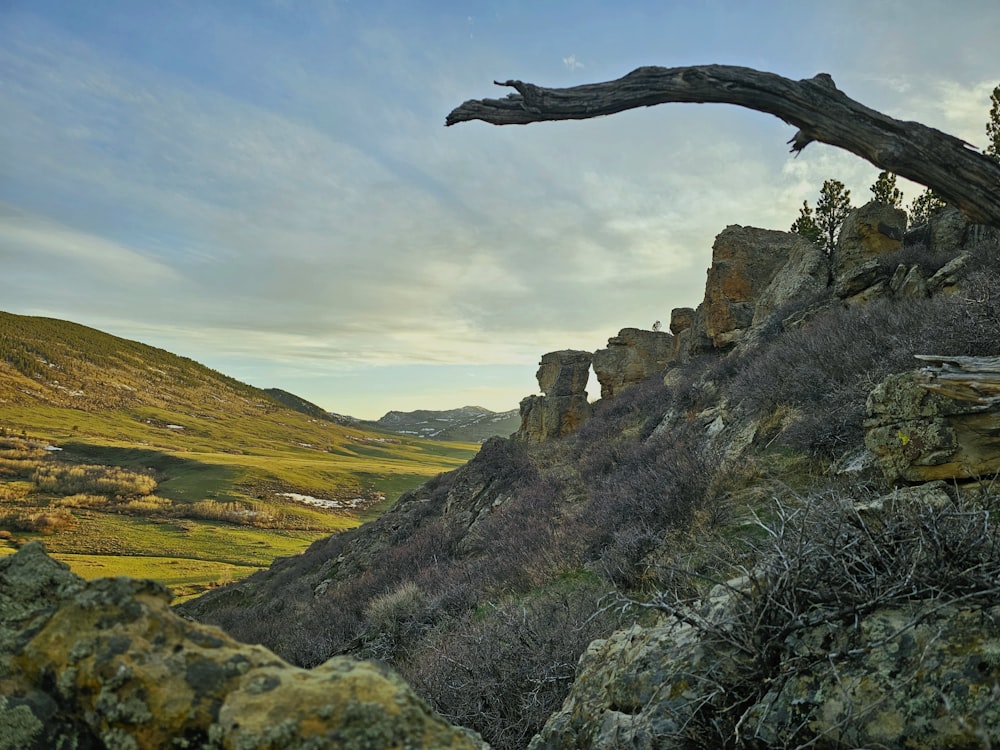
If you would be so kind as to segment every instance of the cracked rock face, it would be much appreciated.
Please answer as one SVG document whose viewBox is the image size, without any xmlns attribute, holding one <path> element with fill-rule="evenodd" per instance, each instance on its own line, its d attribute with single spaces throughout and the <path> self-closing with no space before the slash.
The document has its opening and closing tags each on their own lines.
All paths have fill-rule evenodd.
<svg viewBox="0 0 1000 750">
<path fill-rule="evenodd" d="M 120 578 L 100 579 L 87 583 L 47 556 L 39 543 L 32 543 L 0 563 L 0 638 L 4 642 L 0 673 L 0 734 L 12 748 L 155 748 L 188 747 L 227 748 L 412 747 L 481 748 L 481 741 L 437 716 L 397 676 L 374 665 L 339 656 L 310 671 L 292 667 L 261 646 L 241 644 L 218 629 L 183 620 L 169 608 L 170 593 L 157 583 Z"/>
<path fill-rule="evenodd" d="M 796 234 L 736 225 L 731 225 L 718 235 L 713 246 L 712 265 L 708 271 L 704 300 L 700 309 L 704 319 L 704 332 L 716 349 L 724 349 L 745 339 L 750 328 L 761 325 L 775 309 L 799 296 L 814 293 L 826 288 L 829 275 L 827 258 L 821 249 Z"/>
<path fill-rule="evenodd" d="M 597 351 L 593 356 L 593 367 L 601 387 L 601 398 L 612 398 L 628 386 L 642 382 L 655 374 L 664 370 L 674 357 L 674 338 L 670 333 L 632 328 L 626 328 L 608 340 L 608 347 Z"/>
<path fill-rule="evenodd" d="M 834 279 L 839 280 L 850 274 L 858 267 L 869 261 L 897 250 L 901 248 L 907 221 L 905 211 L 882 203 L 871 202 L 851 212 L 843 222 L 836 246 L 831 255 Z"/>
<path fill-rule="evenodd" d="M 724 638 L 707 638 L 690 625 L 668 617 L 655 626 L 618 631 L 606 640 L 594 641 L 579 662 L 576 679 L 564 703 L 530 744 L 530 750 L 621 750 L 665 750 L 712 746 L 707 736 L 714 712 L 733 711 L 729 686 L 741 684 L 749 696 L 737 707 L 741 736 L 747 747 L 901 748 L 912 747 L 935 749 L 995 746 L 1000 737 L 1000 708 L 995 696 L 1000 673 L 1000 639 L 982 623 L 1000 619 L 1000 606 L 978 611 L 932 601 L 875 610 L 853 623 L 823 622 L 787 638 L 779 647 L 788 669 L 773 679 L 764 673 L 747 688 L 746 673 L 755 667 Z M 724 594 L 706 601 L 705 615 L 726 621 L 729 602 Z"/>
<path fill-rule="evenodd" d="M 575 350 L 561 350 L 543 355 L 536 376 L 543 396 L 528 396 L 520 402 L 521 425 L 517 434 L 518 439 L 530 442 L 538 442 L 567 435 L 575 431 L 589 418 L 591 410 L 586 391 L 592 357 L 590 352 Z"/>
</svg>

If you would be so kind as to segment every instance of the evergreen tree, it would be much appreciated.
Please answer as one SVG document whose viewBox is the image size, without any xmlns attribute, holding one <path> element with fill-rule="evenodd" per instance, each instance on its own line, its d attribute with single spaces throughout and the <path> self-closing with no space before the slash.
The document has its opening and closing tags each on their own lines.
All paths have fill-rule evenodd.
<svg viewBox="0 0 1000 750">
<path fill-rule="evenodd" d="M 991 103 L 990 118 L 986 126 L 986 131 L 989 141 L 986 150 L 986 154 L 990 156 L 995 160 L 1000 162 L 1000 84 L 993 91 L 991 97 Z"/>
<path fill-rule="evenodd" d="M 824 182 L 816 208 L 816 224 L 820 231 L 822 245 L 827 252 L 831 252 L 835 245 L 842 223 L 851 210 L 850 193 L 840 181 L 831 179 Z"/>
<path fill-rule="evenodd" d="M 878 176 L 877 181 L 869 188 L 873 195 L 873 200 L 897 208 L 901 208 L 902 204 L 903 194 L 896 186 L 896 175 L 887 171 L 883 171 Z"/>
<path fill-rule="evenodd" d="M 821 242 L 822 234 L 813 217 L 813 211 L 810 207 L 807 201 L 804 200 L 799 216 L 790 228 L 791 232 L 799 234 L 811 242 L 816 243 Z"/>
<path fill-rule="evenodd" d="M 924 192 L 911 202 L 908 213 L 909 222 L 911 226 L 915 226 L 927 223 L 933 216 L 936 213 L 947 205 L 942 199 L 928 187 Z"/>
</svg>

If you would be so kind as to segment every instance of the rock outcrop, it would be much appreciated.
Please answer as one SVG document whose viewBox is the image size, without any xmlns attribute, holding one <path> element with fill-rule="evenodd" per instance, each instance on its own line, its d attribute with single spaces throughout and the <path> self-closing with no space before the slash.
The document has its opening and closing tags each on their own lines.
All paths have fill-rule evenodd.
<svg viewBox="0 0 1000 750">
<path fill-rule="evenodd" d="M 716 349 L 724 349 L 745 339 L 751 327 L 763 324 L 775 309 L 795 298 L 817 293 L 829 286 L 828 260 L 822 250 L 797 234 L 732 225 L 718 235 L 713 246 L 712 264 L 708 271 L 704 300 L 699 310 L 704 320 L 704 333 Z"/>
<path fill-rule="evenodd" d="M 599 350 L 593 354 L 593 368 L 601 387 L 601 398 L 612 398 L 627 387 L 644 381 L 653 375 L 663 371 L 674 357 L 673 337 L 670 333 L 632 328 L 626 328 L 608 340 L 608 348 Z"/>
<path fill-rule="evenodd" d="M 879 271 L 878 259 L 901 248 L 906 227 L 907 218 L 905 212 L 886 204 L 873 201 L 851 212 L 843 222 L 837 242 L 831 254 L 831 261 L 834 286 L 839 297 L 847 297 L 874 284 L 875 278 L 868 278 Z"/>
<path fill-rule="evenodd" d="M 542 355 L 536 376 L 543 394 L 525 397 L 520 404 L 521 425 L 516 435 L 518 439 L 530 442 L 538 442 L 567 435 L 575 431 L 589 418 L 591 411 L 586 390 L 592 358 L 591 352 L 576 350 L 563 350 Z"/>
<path fill-rule="evenodd" d="M 692 328 L 697 314 L 695 308 L 674 308 L 671 312 L 669 328 L 673 338 L 671 357 L 672 361 L 679 362 L 685 361 L 690 353 L 691 345 L 690 346 Z"/>
<path fill-rule="evenodd" d="M 866 447 L 877 456 L 888 481 L 923 482 L 935 480 L 973 479 L 1000 473 L 1000 358 L 931 358 L 939 364 L 934 368 L 890 375 L 872 391 L 867 402 Z"/>
<path fill-rule="evenodd" d="M 481 740 L 441 719 L 394 674 L 372 664 L 337 656 L 311 671 L 292 667 L 262 647 L 240 644 L 215 627 L 194 624 L 174 614 L 169 607 L 170 593 L 158 583 L 120 578 L 101 579 L 87 583 L 47 556 L 37 542 L 0 561 L 0 747 L 29 749 L 68 748 L 126 748 L 133 750 L 185 747 L 228 749 L 349 747 L 370 749 L 403 747 L 482 748 Z"/>
<path fill-rule="evenodd" d="M 953 254 L 966 250 L 977 242 L 996 238 L 998 230 L 988 226 L 974 224 L 959 210 L 951 206 L 935 211 L 928 221 L 909 230 L 905 237 L 905 245 L 924 245 L 930 252 Z"/>
<path fill-rule="evenodd" d="M 721 746 L 734 735 L 722 728 L 729 723 L 745 747 L 920 748 L 990 747 L 1000 739 L 1000 707 L 994 697 L 1000 676 L 1000 638 L 991 636 L 982 624 L 1000 618 L 1000 606 L 974 608 L 928 602 L 877 608 L 845 623 L 834 617 L 797 631 L 773 650 L 782 654 L 783 672 L 773 678 L 748 679 L 761 665 L 754 664 L 728 628 L 741 626 L 732 609 L 733 594 L 745 595 L 746 578 L 716 587 L 698 611 L 681 619 L 670 615 L 651 627 L 634 626 L 592 643 L 579 662 L 576 679 L 567 699 L 529 746 L 531 750 L 619 750 L 659 750 Z M 717 720 L 726 738 L 705 737 Z M 747 693 L 745 703 L 728 690 L 735 686 Z"/>
</svg>

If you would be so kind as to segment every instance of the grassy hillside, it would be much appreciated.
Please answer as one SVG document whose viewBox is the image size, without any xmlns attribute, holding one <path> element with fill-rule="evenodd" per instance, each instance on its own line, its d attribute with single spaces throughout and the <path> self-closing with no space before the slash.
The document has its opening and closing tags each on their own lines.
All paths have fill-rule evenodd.
<svg viewBox="0 0 1000 750">
<path fill-rule="evenodd" d="M 168 352 L 68 322 L 0 313 L 0 535 L 7 537 L 6 552 L 21 540 L 43 536 L 48 549 L 84 575 L 128 574 L 159 578 L 184 597 L 266 566 L 277 556 L 298 553 L 314 540 L 378 515 L 404 492 L 440 472 L 462 465 L 479 446 L 413 439 L 315 418 L 277 402 L 271 395 Z"/>
</svg>

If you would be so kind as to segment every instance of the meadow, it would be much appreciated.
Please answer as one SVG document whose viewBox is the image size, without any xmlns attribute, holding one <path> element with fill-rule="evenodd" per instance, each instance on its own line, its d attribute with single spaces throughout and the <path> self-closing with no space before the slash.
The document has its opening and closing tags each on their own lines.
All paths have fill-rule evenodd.
<svg viewBox="0 0 1000 750">
<path fill-rule="evenodd" d="M 297 554 L 315 540 L 374 519 L 405 492 L 437 474 L 461 466 L 478 451 L 478 444 L 437 442 L 393 435 L 331 414 L 292 395 L 292 407 L 275 399 L 271 394 L 175 354 L 67 321 L 0 313 L 0 553 L 9 553 L 28 540 L 40 538 L 50 552 L 85 577 L 124 574 L 163 581 L 182 599 L 268 566 L 276 557 Z M 296 500 L 297 496 L 321 500 L 320 507 Z"/>
<path fill-rule="evenodd" d="M 297 554 L 317 539 L 351 528 L 380 514 L 403 493 L 435 475 L 461 465 L 477 452 L 478 445 L 425 441 L 348 428 L 283 409 L 260 415 L 194 416 L 147 408 L 73 413 L 62 407 L 31 405 L 5 408 L 0 419 L 0 554 L 10 553 L 30 539 L 40 539 L 50 553 L 85 578 L 122 575 L 155 579 L 169 586 L 180 601 L 268 566 L 277 557 Z M 294 494 L 327 500 L 323 509 L 295 501 Z"/>
</svg>

